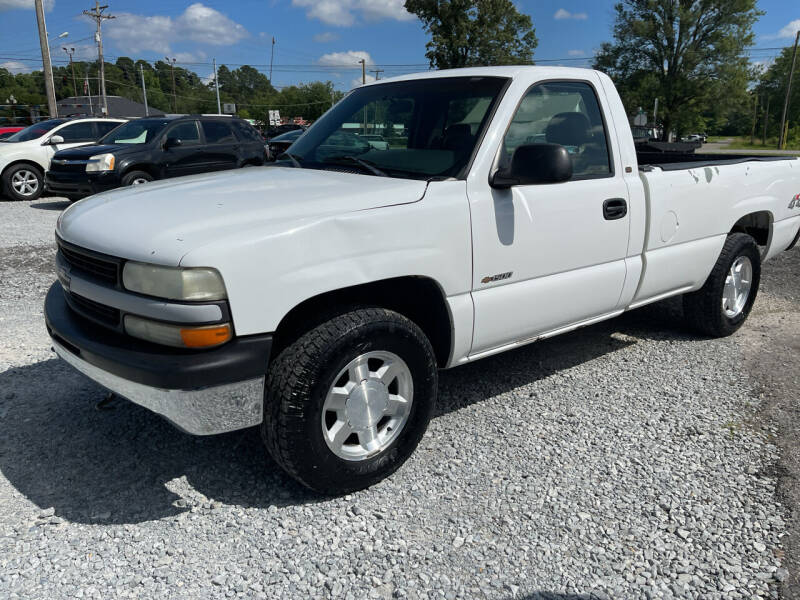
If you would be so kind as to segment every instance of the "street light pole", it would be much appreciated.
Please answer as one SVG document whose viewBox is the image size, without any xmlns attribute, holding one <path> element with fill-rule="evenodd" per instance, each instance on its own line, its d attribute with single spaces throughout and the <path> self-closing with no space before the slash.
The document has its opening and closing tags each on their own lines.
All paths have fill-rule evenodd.
<svg viewBox="0 0 800 600">
<path fill-rule="evenodd" d="M 48 102 L 48 109 L 51 118 L 56 118 L 58 115 L 53 77 L 49 43 L 46 30 L 46 26 L 43 5 L 43 0 L 35 0 L 35 8 L 42 56 L 44 81 Z"/>
<path fill-rule="evenodd" d="M 73 59 L 73 55 L 76 49 L 74 48 L 61 47 L 66 52 L 69 57 L 69 61 L 72 74 L 73 90 L 74 95 L 77 99 L 77 89 L 75 73 Z"/>
<path fill-rule="evenodd" d="M 272 80 L 273 62 L 274 54 L 275 38 L 273 35 L 272 39 L 271 48 L 270 62 L 269 77 L 269 82 L 271 86 L 272 84 Z"/>
<path fill-rule="evenodd" d="M 143 69 L 143 65 L 140 62 L 140 71 L 143 94 L 143 97 L 145 109 L 145 116 L 149 116 L 149 111 L 147 99 L 145 82 Z"/>
<path fill-rule="evenodd" d="M 216 60 L 215 58 L 213 59 L 214 77 L 216 95 L 218 114 L 222 114 L 221 112 L 221 108 L 219 90 L 217 71 Z"/>
<path fill-rule="evenodd" d="M 794 44 L 793 56 L 787 86 L 779 136 L 778 149 L 782 149 L 785 142 L 785 128 L 786 118 L 790 97 L 793 75 L 797 57 L 798 43 L 800 40 L 800 30 L 798 30 Z"/>
<path fill-rule="evenodd" d="M 177 112 L 177 101 L 176 92 L 175 79 L 174 66 L 176 62 L 176 58 L 173 57 L 172 59 L 165 57 L 165 59 L 171 68 L 172 83 L 173 101 L 173 109 L 176 114 Z"/>
</svg>

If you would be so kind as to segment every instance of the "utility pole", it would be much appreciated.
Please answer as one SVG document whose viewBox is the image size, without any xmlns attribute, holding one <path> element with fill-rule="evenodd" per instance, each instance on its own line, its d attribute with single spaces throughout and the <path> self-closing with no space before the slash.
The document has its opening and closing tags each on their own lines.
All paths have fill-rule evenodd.
<svg viewBox="0 0 800 600">
<path fill-rule="evenodd" d="M 375 73 L 375 77 L 376 81 L 379 80 L 379 74 L 385 71 L 381 69 L 373 69 L 375 70 L 370 70 L 371 73 Z"/>
<path fill-rule="evenodd" d="M 173 103 L 173 107 L 174 113 L 177 113 L 177 101 L 176 92 L 175 79 L 174 66 L 177 59 L 173 57 L 172 59 L 165 57 L 165 59 L 171 68 L 172 81 Z"/>
<path fill-rule="evenodd" d="M 102 14 L 104 10 L 108 8 L 108 5 L 100 6 L 98 0 L 95 0 L 95 7 L 90 10 L 84 10 L 83 14 L 90 17 L 96 21 L 96 28 L 95 39 L 98 46 L 99 71 L 100 79 L 100 91 L 102 98 L 102 115 L 108 117 L 107 95 L 106 90 L 104 69 L 103 50 L 101 28 L 101 24 L 103 20 L 112 19 L 117 17 Z"/>
<path fill-rule="evenodd" d="M 769 108 L 770 98 L 767 94 L 767 100 L 766 109 L 764 117 L 764 125 L 763 132 L 762 145 L 765 146 L 767 142 L 767 130 L 769 114 Z"/>
<path fill-rule="evenodd" d="M 90 112 L 91 116 L 95 116 L 94 111 L 93 104 L 92 106 L 91 91 L 89 81 L 89 68 L 87 64 L 86 70 L 84 86 L 84 91 L 87 97 L 89 102 Z"/>
<path fill-rule="evenodd" d="M 67 53 L 69 57 L 69 61 L 72 74 L 73 90 L 74 96 L 77 97 L 77 89 L 75 73 L 73 59 L 73 55 L 76 49 L 74 48 L 61 47 Z"/>
<path fill-rule="evenodd" d="M 751 131 L 750 141 L 750 145 L 754 145 L 754 141 L 757 121 L 758 109 L 758 96 L 757 92 L 754 96 L 754 110 L 752 126 Z"/>
<path fill-rule="evenodd" d="M 35 0 L 35 8 L 42 56 L 43 68 L 43 72 L 48 103 L 48 108 L 51 119 L 58 116 L 50 53 L 49 41 L 47 36 L 45 19 L 43 5 L 43 0 Z"/>
<path fill-rule="evenodd" d="M 361 63 L 362 71 L 362 84 L 363 84 L 367 83 L 366 82 L 366 81 L 365 59 L 363 59 L 363 58 L 359 60 L 360 65 Z"/>
<path fill-rule="evenodd" d="M 786 93 L 782 116 L 779 136 L 778 149 L 782 149 L 785 143 L 785 126 L 786 118 L 790 97 L 793 75 L 797 57 L 798 43 L 800 40 L 800 30 L 798 30 L 794 43 L 793 56 L 788 80 Z"/>
<path fill-rule="evenodd" d="M 149 111 L 146 93 L 146 89 L 143 69 L 143 65 L 140 62 L 140 69 L 141 81 L 143 93 L 143 97 L 145 109 L 145 116 L 149 116 Z"/>
<path fill-rule="evenodd" d="M 218 110 L 218 114 L 222 114 L 221 112 L 221 108 L 219 90 L 217 71 L 216 61 L 215 57 L 213 60 L 214 78 L 216 94 L 217 106 Z"/>
<path fill-rule="evenodd" d="M 272 78 L 273 62 L 274 54 L 275 38 L 273 35 L 272 39 L 271 48 L 270 62 L 269 77 L 269 82 L 271 86 L 272 84 Z"/>
</svg>

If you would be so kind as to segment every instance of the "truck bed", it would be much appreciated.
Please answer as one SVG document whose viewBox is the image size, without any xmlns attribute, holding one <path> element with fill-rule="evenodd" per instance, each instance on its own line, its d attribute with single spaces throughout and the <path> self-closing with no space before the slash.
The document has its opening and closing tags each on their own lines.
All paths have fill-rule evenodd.
<svg viewBox="0 0 800 600">
<path fill-rule="evenodd" d="M 798 156 L 786 155 L 718 154 L 704 154 L 676 152 L 643 152 L 637 151 L 637 159 L 640 170 L 647 171 L 657 167 L 665 171 L 671 171 L 704 167 L 737 164 L 754 161 L 767 162 L 789 160 L 795 160 Z"/>
</svg>

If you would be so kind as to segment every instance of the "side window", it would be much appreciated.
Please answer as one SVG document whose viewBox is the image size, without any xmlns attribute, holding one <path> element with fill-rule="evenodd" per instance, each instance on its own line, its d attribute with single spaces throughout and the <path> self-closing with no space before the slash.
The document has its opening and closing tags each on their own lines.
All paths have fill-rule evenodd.
<svg viewBox="0 0 800 600">
<path fill-rule="evenodd" d="M 91 121 L 85 121 L 68 125 L 54 133 L 60 136 L 64 139 L 65 143 L 70 143 L 92 141 L 96 140 L 93 124 Z"/>
<path fill-rule="evenodd" d="M 100 121 L 96 123 L 98 132 L 98 137 L 103 137 L 108 133 L 122 124 L 122 123 L 114 121 Z"/>
<path fill-rule="evenodd" d="M 236 131 L 244 141 L 249 141 L 263 143 L 261 136 L 257 130 L 252 126 L 245 122 L 233 121 L 233 124 L 236 129 Z"/>
<path fill-rule="evenodd" d="M 237 141 L 229 124 L 227 123 L 216 121 L 201 121 L 202 126 L 206 141 L 207 144 L 228 143 L 234 143 Z"/>
<path fill-rule="evenodd" d="M 189 121 L 180 123 L 170 129 L 167 134 L 167 139 L 180 139 L 183 146 L 190 145 L 196 145 L 200 143 L 199 130 L 198 130 L 196 121 Z"/>
<path fill-rule="evenodd" d="M 573 180 L 607 177 L 613 174 L 606 133 L 599 104 L 593 89 L 589 84 L 580 82 L 553 82 L 536 85 L 524 97 L 510 125 L 504 141 L 504 156 L 500 157 L 507 163 L 518 146 L 530 144 L 558 144 L 564 146 L 571 156 L 573 165 Z"/>
</svg>

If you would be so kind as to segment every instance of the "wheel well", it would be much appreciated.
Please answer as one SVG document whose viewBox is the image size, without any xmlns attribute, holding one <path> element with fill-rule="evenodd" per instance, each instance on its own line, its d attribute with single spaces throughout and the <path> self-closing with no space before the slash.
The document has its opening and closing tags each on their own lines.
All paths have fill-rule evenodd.
<svg viewBox="0 0 800 600">
<path fill-rule="evenodd" d="M 443 292 L 435 281 L 427 277 L 407 276 L 359 285 L 327 292 L 304 301 L 286 314 L 276 330 L 272 353 L 276 355 L 304 332 L 342 311 L 361 306 L 377 306 L 398 312 L 417 324 L 424 332 L 432 344 L 439 366 L 443 367 L 448 361 L 451 349 L 451 321 Z"/>
<path fill-rule="evenodd" d="M 773 217 L 771 213 L 767 211 L 759 211 L 744 216 L 736 222 L 730 232 L 732 233 L 737 232 L 745 233 L 753 237 L 758 245 L 765 246 L 768 244 Z"/>
<path fill-rule="evenodd" d="M 7 165 L 3 170 L 3 175 L 9 169 L 14 167 L 20 165 L 24 164 L 36 169 L 43 177 L 45 170 L 38 163 L 28 160 L 18 160 Z"/>
<path fill-rule="evenodd" d="M 126 167 L 122 173 L 122 177 L 132 171 L 143 171 L 147 173 L 155 179 L 157 179 L 157 170 L 152 165 L 144 164 L 136 164 Z"/>
</svg>

